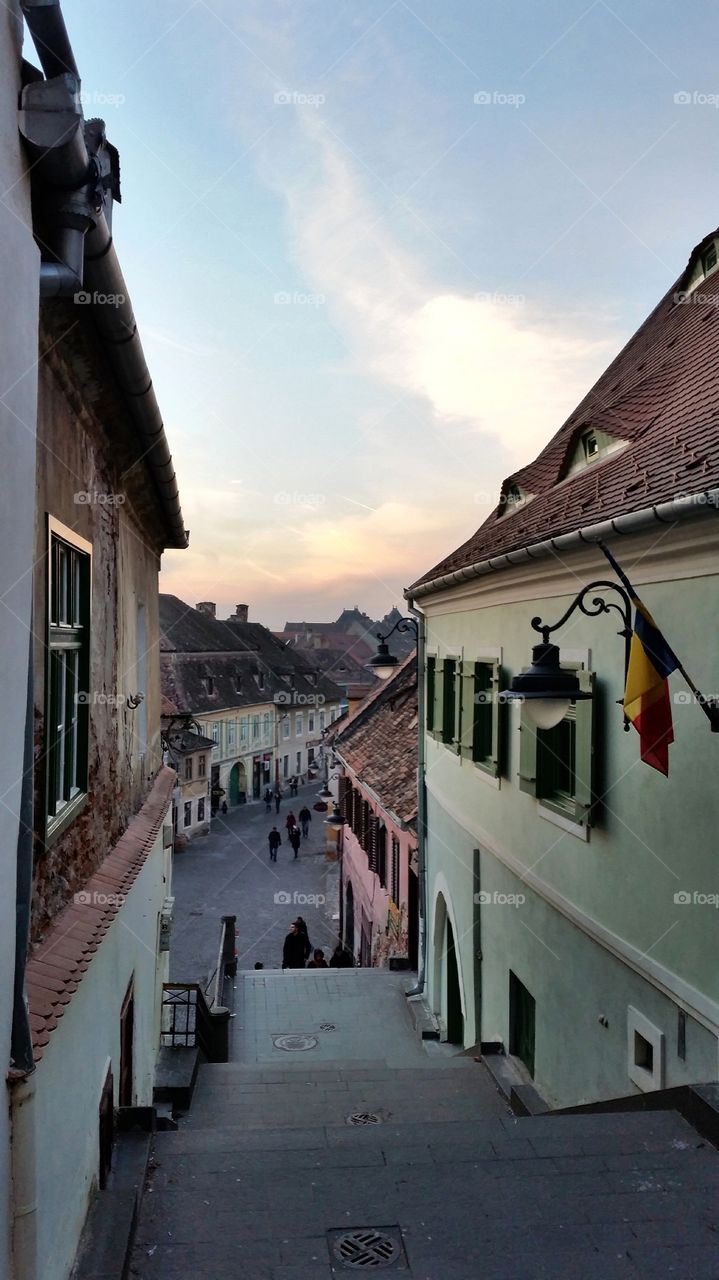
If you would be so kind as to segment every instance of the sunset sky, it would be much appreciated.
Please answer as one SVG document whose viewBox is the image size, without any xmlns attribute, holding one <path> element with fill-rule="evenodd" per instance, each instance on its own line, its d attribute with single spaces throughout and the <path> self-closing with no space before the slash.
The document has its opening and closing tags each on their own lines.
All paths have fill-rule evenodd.
<svg viewBox="0 0 719 1280">
<path fill-rule="evenodd" d="M 94 0 L 92 24 L 81 0 L 65 0 L 64 8 L 83 82 L 86 115 L 105 117 L 109 139 L 120 149 L 123 203 L 116 208 L 114 231 L 178 472 L 191 550 L 166 554 L 161 586 L 189 601 L 215 599 L 220 614 L 247 600 L 253 618 L 277 628 L 288 618 L 330 619 L 355 602 L 376 617 L 401 600 L 402 589 L 471 534 L 495 504 L 502 478 L 534 455 L 681 270 L 693 245 L 719 222 L 716 164 L 719 88 L 714 45 L 715 7 L 703 2 L 568 0 L 291 0 Z"/>
</svg>

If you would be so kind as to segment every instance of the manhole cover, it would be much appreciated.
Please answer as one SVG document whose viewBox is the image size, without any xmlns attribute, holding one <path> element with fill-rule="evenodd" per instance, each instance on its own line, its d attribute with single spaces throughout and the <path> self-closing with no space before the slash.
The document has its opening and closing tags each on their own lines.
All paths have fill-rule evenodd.
<svg viewBox="0 0 719 1280">
<path fill-rule="evenodd" d="M 398 1237 L 390 1235 L 386 1230 L 379 1228 L 367 1228 L 334 1234 L 332 1249 L 335 1258 L 345 1266 L 351 1269 L 388 1267 L 398 1261 L 402 1254 L 401 1244 Z"/>
<path fill-rule="evenodd" d="M 351 1115 L 347 1118 L 347 1123 L 354 1126 L 382 1124 L 382 1117 L 377 1113 L 365 1111 L 360 1111 L 349 1114 Z"/>
<path fill-rule="evenodd" d="M 336 1028 L 335 1024 L 329 1023 L 320 1024 L 319 1029 L 324 1032 L 333 1032 Z"/>
<path fill-rule="evenodd" d="M 293 1034 L 284 1034 L 273 1037 L 273 1043 L 276 1048 L 287 1051 L 305 1051 L 314 1048 L 318 1043 L 317 1038 L 311 1035 Z"/>
</svg>

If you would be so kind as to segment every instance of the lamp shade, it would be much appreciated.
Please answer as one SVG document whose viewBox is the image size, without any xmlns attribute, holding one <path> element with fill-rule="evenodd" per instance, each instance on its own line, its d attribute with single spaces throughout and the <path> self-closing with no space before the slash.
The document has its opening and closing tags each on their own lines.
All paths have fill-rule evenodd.
<svg viewBox="0 0 719 1280">
<path fill-rule="evenodd" d="M 323 800 L 332 799 L 332 793 L 326 782 L 323 787 L 317 795 Z"/>
<path fill-rule="evenodd" d="M 377 652 L 367 665 L 372 669 L 379 678 L 383 680 L 388 678 L 394 671 L 398 665 L 398 660 L 396 656 L 391 654 L 385 641 L 381 640 L 379 644 Z"/>
<path fill-rule="evenodd" d="M 329 834 L 335 834 L 340 831 L 343 825 L 343 819 L 340 813 L 337 805 L 335 805 L 333 812 L 324 819 L 324 825 Z"/>
<path fill-rule="evenodd" d="M 533 646 L 531 666 L 513 678 L 509 688 L 499 696 L 506 701 L 517 701 L 526 704 L 527 713 L 538 728 L 549 729 L 559 723 L 572 703 L 578 700 L 591 699 L 592 693 L 581 689 L 577 676 L 574 672 L 563 669 L 560 664 L 560 652 L 557 646 L 548 642 Z"/>
</svg>

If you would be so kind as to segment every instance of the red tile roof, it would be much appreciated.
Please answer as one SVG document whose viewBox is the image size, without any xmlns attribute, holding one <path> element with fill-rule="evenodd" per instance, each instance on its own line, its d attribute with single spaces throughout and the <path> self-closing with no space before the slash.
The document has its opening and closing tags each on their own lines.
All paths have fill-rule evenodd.
<svg viewBox="0 0 719 1280">
<path fill-rule="evenodd" d="M 366 784 L 378 797 L 384 809 L 395 815 L 408 825 L 415 824 L 417 812 L 417 757 L 418 739 L 417 716 L 417 673 L 416 656 L 413 652 L 398 668 L 394 675 L 371 693 L 356 714 L 336 737 L 336 749 L 360 782 Z"/>
<path fill-rule="evenodd" d="M 416 582 L 414 587 L 475 563 L 617 516 L 719 485 L 719 271 L 715 271 L 681 302 L 676 301 L 703 246 L 719 233 L 717 229 L 694 249 L 683 273 L 537 458 L 505 481 L 502 497 L 511 483 L 535 497 L 506 515 L 503 500 L 471 538 Z M 591 426 L 629 443 L 623 450 L 589 465 L 585 470 L 563 479 L 566 466 L 583 430 Z"/>
<path fill-rule="evenodd" d="M 25 977 L 35 1061 L 40 1059 L 52 1033 L 102 941 L 129 890 L 143 866 L 166 816 L 176 775 L 172 769 L 162 767 L 156 778 L 149 796 L 113 849 L 84 887 L 54 921 L 42 941 L 35 945 L 28 960 Z"/>
</svg>

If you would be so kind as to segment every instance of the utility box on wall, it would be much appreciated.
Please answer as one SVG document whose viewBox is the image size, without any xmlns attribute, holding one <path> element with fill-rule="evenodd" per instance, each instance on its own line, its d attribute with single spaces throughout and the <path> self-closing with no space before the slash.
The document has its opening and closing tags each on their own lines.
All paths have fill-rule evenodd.
<svg viewBox="0 0 719 1280">
<path fill-rule="evenodd" d="M 174 897 L 167 897 L 164 901 L 160 917 L 159 952 L 169 952 L 173 920 Z"/>
</svg>

